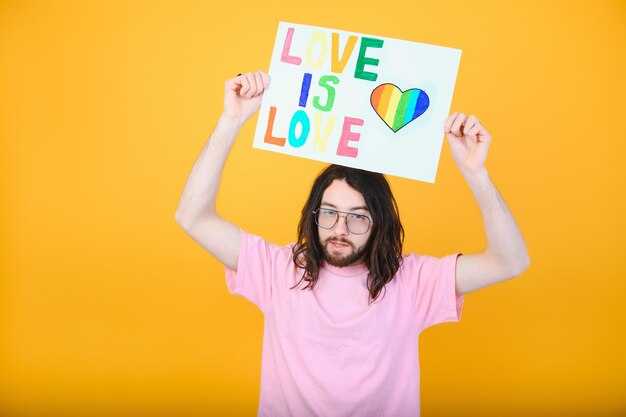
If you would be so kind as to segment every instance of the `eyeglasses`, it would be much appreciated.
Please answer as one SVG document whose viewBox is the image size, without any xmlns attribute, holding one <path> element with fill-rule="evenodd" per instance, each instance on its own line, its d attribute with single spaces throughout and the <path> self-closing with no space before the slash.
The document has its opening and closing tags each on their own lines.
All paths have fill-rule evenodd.
<svg viewBox="0 0 626 417">
<path fill-rule="evenodd" d="M 355 234 L 364 234 L 368 232 L 371 224 L 371 220 L 368 216 L 354 213 L 349 213 L 327 208 L 321 208 L 313 212 L 315 215 L 315 221 L 318 226 L 325 229 L 330 229 L 334 228 L 338 221 L 340 216 L 346 218 L 346 225 L 349 232 Z"/>
</svg>

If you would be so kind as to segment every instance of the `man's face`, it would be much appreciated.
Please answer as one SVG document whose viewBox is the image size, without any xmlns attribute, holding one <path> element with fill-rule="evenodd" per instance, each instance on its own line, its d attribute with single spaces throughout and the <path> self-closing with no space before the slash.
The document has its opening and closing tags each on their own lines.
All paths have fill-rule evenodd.
<svg viewBox="0 0 626 417">
<path fill-rule="evenodd" d="M 354 234 L 347 228 L 346 217 L 342 214 L 332 229 L 325 229 L 318 226 L 320 242 L 324 250 L 324 258 L 331 265 L 342 267 L 364 262 L 365 254 L 372 227 L 364 234 Z M 320 207 L 345 212 L 371 217 L 362 194 L 350 186 L 343 180 L 334 180 L 328 188 L 324 191 Z"/>
</svg>

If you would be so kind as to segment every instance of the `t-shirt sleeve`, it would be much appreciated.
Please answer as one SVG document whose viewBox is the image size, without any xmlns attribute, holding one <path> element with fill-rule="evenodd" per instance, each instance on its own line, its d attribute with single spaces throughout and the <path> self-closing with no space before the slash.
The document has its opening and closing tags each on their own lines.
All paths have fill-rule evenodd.
<svg viewBox="0 0 626 417">
<path fill-rule="evenodd" d="M 236 271 L 226 267 L 226 279 L 227 287 L 230 293 L 243 296 L 265 312 L 271 300 L 273 288 L 275 284 L 277 266 L 284 266 L 290 259 L 290 252 L 289 248 L 276 245 L 268 242 L 258 236 L 252 235 L 241 230 L 241 237 L 239 257 Z"/>
<path fill-rule="evenodd" d="M 420 331 L 434 325 L 446 322 L 455 322 L 460 320 L 463 301 L 463 296 L 456 295 L 456 260 L 462 254 L 455 254 L 440 258 L 412 254 L 405 257 L 402 267 L 403 273 L 403 279 L 415 308 L 418 324 Z"/>
</svg>

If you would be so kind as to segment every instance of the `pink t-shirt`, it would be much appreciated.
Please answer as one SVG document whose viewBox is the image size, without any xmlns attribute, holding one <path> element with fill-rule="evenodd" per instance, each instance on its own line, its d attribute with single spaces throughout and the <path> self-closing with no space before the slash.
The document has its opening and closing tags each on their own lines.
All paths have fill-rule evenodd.
<svg viewBox="0 0 626 417">
<path fill-rule="evenodd" d="M 247 298 L 264 312 L 264 329 L 259 416 L 337 416 L 420 416 L 418 336 L 425 328 L 439 323 L 459 320 L 463 298 L 455 295 L 455 265 L 458 254 L 440 259 L 412 254 L 404 257 L 403 263 L 393 280 L 385 286 L 384 297 L 368 305 L 367 267 L 363 264 L 340 268 L 323 263 L 315 289 L 291 288 L 301 279 L 302 271 L 295 268 L 292 258 L 291 246 L 278 246 L 242 231 L 237 272 L 227 269 L 226 276 L 229 291 Z"/>
</svg>

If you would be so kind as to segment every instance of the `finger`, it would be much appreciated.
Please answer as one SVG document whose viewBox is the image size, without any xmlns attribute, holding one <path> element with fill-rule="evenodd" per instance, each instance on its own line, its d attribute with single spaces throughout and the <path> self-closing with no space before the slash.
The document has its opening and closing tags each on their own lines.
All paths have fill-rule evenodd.
<svg viewBox="0 0 626 417">
<path fill-rule="evenodd" d="M 477 134 L 481 142 L 487 142 L 487 143 L 491 141 L 491 137 L 489 133 L 484 127 L 485 126 L 480 125 L 480 128 Z"/>
<path fill-rule="evenodd" d="M 470 115 L 465 121 L 463 128 L 464 132 L 467 132 L 473 128 L 478 122 L 477 118 L 473 115 Z"/>
<path fill-rule="evenodd" d="M 454 112 L 447 117 L 444 123 L 444 132 L 446 133 L 450 133 L 451 127 L 454 121 L 458 114 L 458 112 Z"/>
<path fill-rule="evenodd" d="M 269 87 L 270 83 L 270 78 L 268 74 L 261 70 L 262 71 L 260 71 L 263 82 L 264 89 L 266 89 Z"/>
<path fill-rule="evenodd" d="M 456 136 L 462 136 L 462 134 L 461 129 L 466 119 L 466 118 L 465 114 L 461 113 L 457 115 L 457 116 L 452 124 L 450 131 Z"/>
<path fill-rule="evenodd" d="M 249 90 L 246 94 L 246 98 L 251 98 L 255 95 L 257 90 L 256 81 L 254 77 L 254 73 L 248 73 L 247 75 L 246 73 L 246 78 L 249 84 Z"/>
<path fill-rule="evenodd" d="M 255 95 L 259 95 L 263 93 L 264 89 L 264 84 L 259 70 L 254 75 L 257 88 L 257 94 Z"/>
<path fill-rule="evenodd" d="M 244 96 L 249 92 L 250 88 L 250 84 L 248 79 L 247 74 L 238 77 L 241 83 L 241 88 L 239 92 L 240 96 Z"/>
<path fill-rule="evenodd" d="M 468 131 L 466 128 L 466 135 L 470 136 L 474 136 L 478 135 L 479 132 L 485 129 L 478 123 L 476 123 L 472 125 Z"/>
<path fill-rule="evenodd" d="M 469 130 L 465 130 L 465 136 L 474 143 L 478 142 L 478 133 L 480 132 L 481 126 L 478 124 L 474 124 Z"/>
<path fill-rule="evenodd" d="M 251 98 L 255 96 L 257 94 L 257 90 L 258 90 L 255 78 L 254 73 L 245 74 L 250 86 L 250 88 L 246 95 L 247 98 Z"/>
<path fill-rule="evenodd" d="M 254 80 L 254 74 L 247 73 L 246 76 L 246 81 L 248 84 L 248 89 L 246 90 L 245 97 L 250 99 L 255 92 L 256 90 L 256 83 Z"/>
<path fill-rule="evenodd" d="M 471 136 L 470 135 L 476 125 L 480 125 L 477 119 L 474 115 L 470 115 L 466 120 L 463 127 L 463 134 L 467 136 Z M 475 140 L 475 133 L 473 139 Z"/>
<path fill-rule="evenodd" d="M 225 88 L 236 92 L 237 91 L 241 88 L 241 84 L 240 77 L 238 76 L 231 79 L 226 80 L 225 83 Z"/>
</svg>

